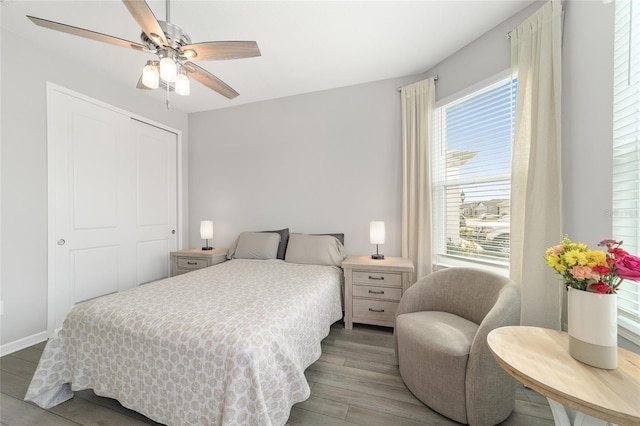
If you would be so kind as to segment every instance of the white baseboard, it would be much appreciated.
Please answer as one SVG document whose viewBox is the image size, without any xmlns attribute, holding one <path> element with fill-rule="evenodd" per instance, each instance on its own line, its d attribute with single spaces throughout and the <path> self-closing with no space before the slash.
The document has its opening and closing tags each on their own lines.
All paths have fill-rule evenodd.
<svg viewBox="0 0 640 426">
<path fill-rule="evenodd" d="M 0 356 L 4 356 L 44 341 L 48 339 L 48 331 L 44 331 L 6 344 L 0 346 Z"/>
</svg>

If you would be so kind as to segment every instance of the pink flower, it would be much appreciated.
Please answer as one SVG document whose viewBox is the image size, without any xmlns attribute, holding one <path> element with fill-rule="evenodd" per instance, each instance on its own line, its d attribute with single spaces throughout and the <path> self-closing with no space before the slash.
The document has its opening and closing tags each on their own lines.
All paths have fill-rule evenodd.
<svg viewBox="0 0 640 426">
<path fill-rule="evenodd" d="M 549 253 L 554 255 L 558 255 L 562 253 L 563 249 L 563 245 L 561 244 L 549 248 Z"/>
<path fill-rule="evenodd" d="M 611 239 L 607 239 L 602 241 L 597 245 L 600 246 L 616 245 L 620 244 L 618 241 Z"/>
<path fill-rule="evenodd" d="M 570 269 L 570 273 L 577 279 L 599 279 L 600 277 L 599 275 L 594 273 L 594 272 L 590 267 L 586 266 L 575 266 Z"/>
<path fill-rule="evenodd" d="M 611 289 L 609 286 L 604 283 L 600 281 L 601 282 L 595 283 L 590 285 L 590 288 L 594 290 L 599 294 L 608 294 Z"/>
<path fill-rule="evenodd" d="M 640 258 L 629 254 L 625 256 L 617 259 L 615 265 L 616 269 L 616 273 L 620 278 L 634 280 L 640 280 Z"/>
</svg>

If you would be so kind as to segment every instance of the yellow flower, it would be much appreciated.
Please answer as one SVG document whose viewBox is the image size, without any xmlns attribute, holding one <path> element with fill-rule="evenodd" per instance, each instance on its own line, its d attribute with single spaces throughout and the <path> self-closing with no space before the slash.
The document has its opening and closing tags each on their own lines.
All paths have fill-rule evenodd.
<svg viewBox="0 0 640 426">
<path fill-rule="evenodd" d="M 551 255 L 548 255 L 546 261 L 548 266 L 552 267 L 553 268 L 558 272 L 562 272 L 566 270 L 567 268 L 563 265 L 561 261 L 561 257 L 558 255 L 549 254 Z"/>
<path fill-rule="evenodd" d="M 582 251 L 588 251 L 588 247 L 587 245 L 583 243 L 577 242 L 578 243 L 574 243 L 577 249 L 581 250 Z"/>
<path fill-rule="evenodd" d="M 587 261 L 586 266 L 592 268 L 597 265 L 607 266 L 606 258 L 607 258 L 606 254 L 602 251 L 598 250 L 588 250 L 586 256 L 587 254 Z"/>
<path fill-rule="evenodd" d="M 564 260 L 567 266 L 573 266 L 577 265 L 584 266 L 587 264 L 587 256 L 584 252 L 574 249 L 567 251 L 563 256 Z"/>
</svg>

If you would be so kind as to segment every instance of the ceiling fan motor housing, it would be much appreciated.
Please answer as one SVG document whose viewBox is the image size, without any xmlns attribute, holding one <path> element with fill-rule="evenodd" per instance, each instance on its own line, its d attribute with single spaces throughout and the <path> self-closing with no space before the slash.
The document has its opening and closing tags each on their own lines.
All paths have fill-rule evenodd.
<svg viewBox="0 0 640 426">
<path fill-rule="evenodd" d="M 191 44 L 191 40 L 187 33 L 177 26 L 168 22 L 162 21 L 158 21 L 159 24 L 164 33 L 168 43 L 168 46 L 163 46 L 151 38 L 144 32 L 141 33 L 140 38 L 143 43 L 148 46 L 150 50 L 159 51 L 168 47 L 175 51 L 176 55 L 182 57 L 179 53 L 182 46 L 189 45 Z"/>
</svg>

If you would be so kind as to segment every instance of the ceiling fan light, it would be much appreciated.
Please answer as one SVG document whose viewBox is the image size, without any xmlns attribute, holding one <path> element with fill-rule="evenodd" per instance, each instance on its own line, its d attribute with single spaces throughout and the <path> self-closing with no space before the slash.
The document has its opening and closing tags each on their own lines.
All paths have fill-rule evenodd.
<svg viewBox="0 0 640 426">
<path fill-rule="evenodd" d="M 172 57 L 168 56 L 163 56 L 160 61 L 160 76 L 164 81 L 172 83 L 176 81 L 177 75 L 177 67 L 176 63 Z"/>
<path fill-rule="evenodd" d="M 159 87 L 159 79 L 160 77 L 157 62 L 151 61 L 147 61 L 147 63 L 143 69 L 142 78 L 142 83 L 147 87 L 151 89 L 155 89 Z"/>
<path fill-rule="evenodd" d="M 188 96 L 190 93 L 190 82 L 188 77 L 183 68 L 177 76 L 175 86 L 175 90 L 176 94 L 183 96 Z"/>
</svg>

